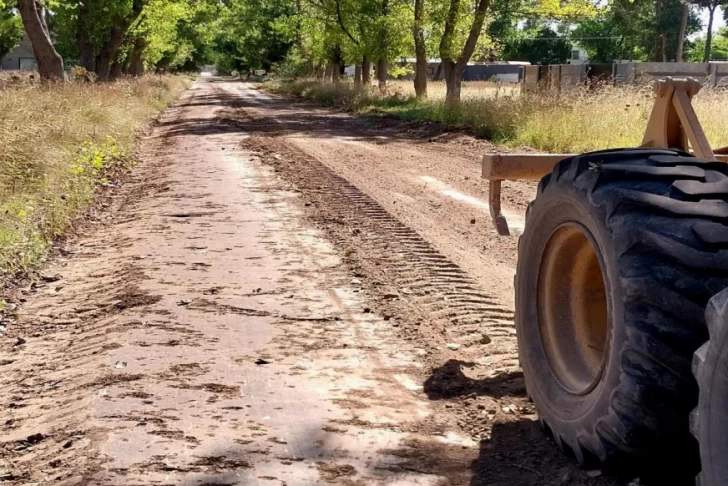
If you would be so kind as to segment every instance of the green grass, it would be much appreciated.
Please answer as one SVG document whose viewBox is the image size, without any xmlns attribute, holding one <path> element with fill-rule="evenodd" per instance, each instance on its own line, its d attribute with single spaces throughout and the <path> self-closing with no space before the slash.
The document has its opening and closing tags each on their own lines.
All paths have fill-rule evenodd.
<svg viewBox="0 0 728 486">
<path fill-rule="evenodd" d="M 607 148 L 639 146 L 653 103 L 652 89 L 635 87 L 605 87 L 595 92 L 576 91 L 567 95 L 541 94 L 521 95 L 517 89 L 480 82 L 464 84 L 461 103 L 453 108 L 444 104 L 445 89 L 442 83 L 430 83 L 429 99 L 417 100 L 414 96 L 411 82 L 393 82 L 385 94 L 375 89 L 360 89 L 349 83 L 323 83 L 312 80 L 293 81 L 274 81 L 265 85 L 270 91 L 304 97 L 331 106 L 361 113 L 380 112 L 390 113 L 408 121 L 435 121 L 451 127 L 468 127 L 477 135 L 497 143 L 512 147 L 528 147 L 547 152 L 583 152 Z M 728 105 L 728 92 L 705 90 L 694 99 L 694 105 L 711 143 L 716 147 L 728 146 L 728 118 L 723 115 L 718 107 Z"/>
<path fill-rule="evenodd" d="M 136 137 L 142 125 L 162 110 L 189 85 L 189 78 L 178 76 L 149 76 L 134 80 L 126 80 L 105 84 L 66 83 L 45 85 L 35 84 L 9 85 L 0 90 L 0 279 L 31 270 L 43 261 L 53 240 L 66 232 L 73 220 L 91 204 L 98 188 L 123 171 L 129 171 L 134 164 L 131 156 Z"/>
</svg>

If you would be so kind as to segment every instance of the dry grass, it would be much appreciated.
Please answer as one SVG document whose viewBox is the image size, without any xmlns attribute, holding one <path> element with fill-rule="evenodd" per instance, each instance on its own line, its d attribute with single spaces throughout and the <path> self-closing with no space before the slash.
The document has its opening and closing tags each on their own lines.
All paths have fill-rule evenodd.
<svg viewBox="0 0 728 486">
<path fill-rule="evenodd" d="M 177 76 L 149 76 L 136 80 L 126 80 L 108 84 L 67 83 L 54 85 L 24 84 L 7 85 L 0 90 L 0 273 L 7 275 L 28 270 L 42 261 L 53 238 L 63 234 L 73 219 L 89 205 L 99 184 L 108 184 L 107 177 L 116 170 L 128 170 L 133 161 L 129 158 L 136 135 L 141 125 L 169 104 L 189 84 L 189 79 Z"/>
<path fill-rule="evenodd" d="M 607 148 L 635 146 L 640 143 L 653 102 L 652 89 L 633 87 L 605 87 L 595 92 L 579 91 L 561 96 L 549 94 L 521 95 L 518 88 L 482 82 L 464 83 L 461 105 L 453 108 L 446 107 L 444 103 L 445 89 L 443 83 L 430 83 L 428 100 L 421 101 L 415 100 L 411 82 L 394 81 L 386 94 L 377 91 L 356 89 L 349 83 L 320 83 L 311 80 L 268 84 L 272 90 L 306 97 L 331 105 L 363 112 L 380 111 L 395 114 L 406 120 L 437 121 L 449 126 L 467 126 L 480 136 L 513 147 L 524 146 L 547 152 L 583 152 Z M 728 145 L 728 119 L 719 107 L 728 105 L 728 92 L 705 90 L 694 99 L 695 107 L 711 143 L 716 147 Z"/>
</svg>

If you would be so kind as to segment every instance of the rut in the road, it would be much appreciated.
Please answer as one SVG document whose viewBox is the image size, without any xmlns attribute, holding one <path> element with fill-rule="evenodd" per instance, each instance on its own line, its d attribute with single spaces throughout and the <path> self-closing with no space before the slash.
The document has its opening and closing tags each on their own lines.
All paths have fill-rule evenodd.
<svg viewBox="0 0 728 486">
<path fill-rule="evenodd" d="M 314 158 L 280 142 L 274 137 L 248 138 L 244 143 L 246 147 L 253 150 L 266 162 L 274 165 L 281 175 L 291 182 L 309 198 L 318 211 L 318 219 L 325 224 L 345 225 L 349 232 L 332 232 L 333 241 L 347 252 L 359 251 L 352 244 L 352 239 L 366 246 L 367 252 L 363 258 L 374 261 L 381 269 L 395 269 L 387 274 L 386 287 L 395 287 L 401 297 L 415 299 L 418 307 L 437 323 L 438 330 L 448 342 L 468 346 L 487 343 L 492 339 L 514 340 L 513 312 L 493 297 L 484 293 L 477 283 L 459 267 L 431 246 L 424 238 L 389 214 L 379 203 Z M 490 354 L 500 354 L 499 360 L 512 358 L 513 346 L 492 346 Z"/>
</svg>

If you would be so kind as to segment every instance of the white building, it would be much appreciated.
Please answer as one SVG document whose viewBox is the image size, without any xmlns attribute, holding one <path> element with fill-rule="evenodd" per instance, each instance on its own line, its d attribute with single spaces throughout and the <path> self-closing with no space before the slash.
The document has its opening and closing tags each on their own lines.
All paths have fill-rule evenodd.
<svg viewBox="0 0 728 486">
<path fill-rule="evenodd" d="M 572 45 L 570 58 L 568 62 L 570 64 L 584 64 L 588 62 L 588 52 L 576 45 Z"/>
</svg>

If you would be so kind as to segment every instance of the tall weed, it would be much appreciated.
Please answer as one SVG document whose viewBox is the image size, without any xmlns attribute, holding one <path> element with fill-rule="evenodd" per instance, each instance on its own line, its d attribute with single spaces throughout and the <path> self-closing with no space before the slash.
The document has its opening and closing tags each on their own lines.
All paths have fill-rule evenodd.
<svg viewBox="0 0 728 486">
<path fill-rule="evenodd" d="M 129 169 L 130 155 L 136 135 L 141 125 L 169 104 L 190 83 L 188 78 L 173 76 L 148 76 L 138 79 L 102 84 L 81 83 L 8 85 L 0 91 L 0 276 L 29 270 L 42 261 L 53 238 L 62 235 L 72 221 L 93 199 L 97 185 L 109 183 L 105 178 L 112 168 Z"/>
<path fill-rule="evenodd" d="M 467 127 L 480 136 L 511 147 L 528 147 L 547 152 L 577 153 L 608 148 L 636 146 L 640 144 L 653 103 L 652 89 L 644 87 L 603 87 L 595 91 L 577 91 L 561 94 L 543 93 L 522 95 L 517 88 L 485 82 L 464 83 L 461 102 L 456 106 L 447 106 L 444 101 L 445 89 L 442 82 L 430 82 L 428 99 L 420 100 L 415 99 L 411 82 L 394 81 L 384 94 L 373 88 L 355 87 L 351 82 L 323 83 L 313 80 L 298 80 L 285 82 L 271 82 L 266 86 L 273 91 L 305 97 L 328 105 L 364 113 L 375 111 L 390 113 L 409 121 L 435 121 L 451 127 Z M 719 107 L 728 106 L 728 92 L 716 90 L 703 90 L 696 98 L 693 103 L 710 141 L 716 147 L 728 145 L 728 119 Z"/>
</svg>

